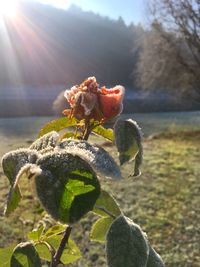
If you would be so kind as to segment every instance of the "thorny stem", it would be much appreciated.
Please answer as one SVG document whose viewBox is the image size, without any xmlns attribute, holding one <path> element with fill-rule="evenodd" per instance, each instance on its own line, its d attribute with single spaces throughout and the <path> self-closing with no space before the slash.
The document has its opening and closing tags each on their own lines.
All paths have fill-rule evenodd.
<svg viewBox="0 0 200 267">
<path fill-rule="evenodd" d="M 60 262 L 60 259 L 67 243 L 68 243 L 69 238 L 72 228 L 71 226 L 67 226 L 66 231 L 65 229 L 64 235 L 59 246 L 59 247 L 54 256 L 51 264 L 51 267 L 57 267 Z"/>
</svg>

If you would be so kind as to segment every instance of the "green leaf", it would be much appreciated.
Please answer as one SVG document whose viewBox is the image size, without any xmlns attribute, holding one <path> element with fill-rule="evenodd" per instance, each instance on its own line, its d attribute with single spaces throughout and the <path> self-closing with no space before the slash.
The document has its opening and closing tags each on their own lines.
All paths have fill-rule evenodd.
<svg viewBox="0 0 200 267">
<path fill-rule="evenodd" d="M 14 211 L 18 206 L 21 199 L 22 198 L 20 190 L 18 186 L 18 185 L 14 188 L 16 189 L 11 188 L 11 189 L 8 196 L 6 206 L 5 204 L 4 215 L 6 216 L 10 215 L 10 213 Z"/>
<path fill-rule="evenodd" d="M 65 231 L 66 227 L 66 226 L 67 225 L 57 224 L 53 226 L 46 231 L 42 238 L 44 240 L 45 240 L 50 237 L 61 233 L 64 231 Z"/>
<path fill-rule="evenodd" d="M 143 154 L 142 139 L 142 135 L 141 130 L 135 121 L 131 120 L 132 119 L 124 120 L 118 119 L 114 127 L 115 141 L 119 154 L 119 158 L 121 166 L 122 165 L 126 162 L 132 159 L 135 160 L 135 164 L 133 176 L 137 176 L 140 175 L 140 166 L 142 163 Z"/>
<path fill-rule="evenodd" d="M 10 189 L 10 191 L 8 195 L 6 204 L 4 212 L 4 215 L 8 216 L 10 213 L 16 209 L 21 199 L 21 194 L 18 183 L 19 183 L 19 181 L 22 176 L 26 176 L 28 179 L 31 172 L 30 170 L 35 168 L 36 165 L 27 163 L 22 167 L 21 168 L 17 174 L 13 184 L 12 185 Z"/>
<path fill-rule="evenodd" d="M 69 239 L 67 244 L 63 252 L 61 257 L 61 261 L 63 264 L 67 264 L 72 263 L 78 260 L 81 256 L 80 250 L 79 249 L 75 243 L 72 239 Z M 54 240 L 48 240 L 48 241 L 54 248 L 56 247 L 55 244 L 61 245 L 60 244 L 60 239 L 59 241 L 58 237 L 54 237 Z"/>
<path fill-rule="evenodd" d="M 121 213 L 121 211 L 119 207 L 119 206 L 114 198 L 107 192 L 103 190 L 101 190 L 101 193 L 98 199 L 97 200 L 94 208 L 93 211 L 94 212 L 99 215 L 106 217 L 107 217 L 109 212 L 110 215 L 111 213 L 114 217 L 118 217 Z M 107 210 L 108 213 L 107 213 L 106 213 Z"/>
<path fill-rule="evenodd" d="M 65 152 L 54 152 L 46 155 L 40 158 L 37 163 L 41 169 L 40 173 L 38 172 L 35 177 L 36 189 L 40 202 L 49 214 L 55 219 L 63 223 L 73 223 L 77 221 L 89 211 L 91 211 L 100 193 L 100 184 L 94 171 L 88 163 L 79 157 Z"/>
<path fill-rule="evenodd" d="M 10 260 L 13 253 L 13 251 L 16 246 L 17 245 L 10 245 L 9 247 L 5 248 L 0 248 L 0 266 L 3 267 L 10 267 Z"/>
<path fill-rule="evenodd" d="M 109 154 L 108 152 L 101 147 L 97 145 L 92 145 L 87 142 L 87 141 L 72 139 L 66 139 L 68 140 L 63 140 L 58 146 L 57 148 L 63 149 L 67 152 L 72 153 L 75 155 L 79 156 L 83 159 L 87 161 L 99 174 L 109 178 L 118 179 L 122 178 L 121 173 L 119 167 L 114 160 Z"/>
<path fill-rule="evenodd" d="M 91 131 L 94 133 L 107 139 L 113 142 L 114 141 L 114 137 L 113 130 L 111 128 L 107 128 L 109 129 L 102 127 L 104 126 L 97 126 Z"/>
<path fill-rule="evenodd" d="M 28 233 L 28 239 L 31 240 L 35 241 L 39 241 L 40 238 L 43 232 L 44 228 L 43 224 L 42 227 L 41 225 L 38 229 L 34 229 L 32 232 Z"/>
<path fill-rule="evenodd" d="M 4 212 L 5 215 L 8 215 L 17 208 L 21 198 L 20 187 L 19 189 L 18 183 L 19 179 L 25 174 L 27 174 L 27 169 L 30 167 L 26 168 L 31 164 L 34 164 L 37 160 L 39 156 L 39 155 L 36 150 L 24 149 L 19 149 L 7 153 L 3 156 L 2 161 L 2 165 L 4 173 L 7 177 L 10 183 L 11 187 L 8 196 L 6 206 Z"/>
<path fill-rule="evenodd" d="M 72 132 L 68 132 L 64 133 L 60 139 L 62 140 L 68 138 L 74 138 L 74 133 Z"/>
<path fill-rule="evenodd" d="M 40 138 L 35 141 L 29 148 L 32 149 L 39 151 L 52 151 L 55 147 L 57 143 L 59 138 L 59 134 L 57 132 L 53 131 L 44 135 Z"/>
<path fill-rule="evenodd" d="M 40 267 L 42 266 L 41 263 L 39 256 L 34 246 L 31 242 L 25 242 L 17 245 L 14 250 L 11 258 L 11 262 L 10 267 Z"/>
<path fill-rule="evenodd" d="M 10 191 L 8 195 L 6 206 L 4 212 L 5 215 L 8 215 L 17 208 L 21 198 L 21 195 L 19 187 L 17 183 L 18 183 L 19 179 L 26 171 L 26 166 L 29 164 L 34 164 L 37 160 L 39 156 L 37 152 L 37 151 L 32 150 L 28 149 L 17 149 L 19 150 L 12 151 L 5 154 L 2 159 L 2 165 L 4 173 L 7 177 L 9 181 L 11 186 Z"/>
<path fill-rule="evenodd" d="M 91 241 L 92 240 L 100 242 L 105 242 L 106 240 L 106 235 L 110 226 L 112 223 L 114 219 L 110 217 L 105 217 L 98 219 L 93 225 L 90 234 Z"/>
<path fill-rule="evenodd" d="M 146 237 L 138 225 L 134 224 L 130 219 L 123 216 L 119 216 L 112 224 L 107 234 L 107 243 L 106 247 L 108 267 L 113 267 L 146 267 L 149 253 L 149 247 L 147 242 Z"/>
<path fill-rule="evenodd" d="M 35 246 L 35 248 L 40 258 L 46 261 L 51 262 L 52 257 L 50 251 L 47 246 L 46 244 L 45 246 L 45 244 L 41 242 L 42 243 L 37 243 Z"/>
<path fill-rule="evenodd" d="M 67 264 L 72 263 L 78 260 L 81 256 L 80 250 L 72 239 L 69 239 L 67 244 L 66 245 L 61 257 L 61 261 L 63 264 Z M 36 248 L 41 258 L 48 261 L 51 261 L 51 255 L 46 245 L 41 243 L 36 245 Z M 57 250 L 59 246 L 62 239 L 62 235 L 58 236 L 54 236 L 50 237 L 45 241 L 53 247 L 55 251 Z"/>
<path fill-rule="evenodd" d="M 65 129 L 69 127 L 76 126 L 77 122 L 78 121 L 74 118 L 62 117 L 51 121 L 44 126 L 40 131 L 39 133 L 39 137 L 40 137 L 52 131 L 60 132 L 58 131 Z"/>
</svg>

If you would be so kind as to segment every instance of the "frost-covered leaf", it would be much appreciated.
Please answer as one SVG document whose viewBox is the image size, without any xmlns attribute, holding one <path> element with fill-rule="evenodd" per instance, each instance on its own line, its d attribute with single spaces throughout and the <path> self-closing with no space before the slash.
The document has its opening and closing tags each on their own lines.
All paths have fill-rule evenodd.
<svg viewBox="0 0 200 267">
<path fill-rule="evenodd" d="M 11 186 L 15 183 L 15 180 L 18 173 L 22 167 L 28 163 L 30 163 L 34 164 L 37 160 L 39 156 L 40 155 L 36 152 L 38 151 L 27 149 L 19 149 L 7 153 L 3 156 L 2 161 L 2 165 L 4 173 L 8 178 Z"/>
<path fill-rule="evenodd" d="M 51 132 L 46 134 L 41 137 L 34 142 L 33 143 L 30 147 L 30 149 L 33 149 L 41 152 L 46 151 L 52 151 L 55 147 L 57 143 L 59 138 L 59 134 L 57 132 L 53 131 Z"/>
<path fill-rule="evenodd" d="M 98 219 L 93 225 L 90 234 L 90 239 L 96 241 L 101 242 L 105 242 L 106 240 L 106 235 L 108 230 L 114 219 L 111 217 L 105 217 Z"/>
<path fill-rule="evenodd" d="M 130 160 L 135 160 L 135 164 L 133 176 L 137 176 L 140 175 L 140 166 L 142 163 L 143 154 L 142 139 L 142 135 L 141 130 L 135 121 L 131 120 L 132 119 L 124 120 L 118 119 L 114 126 L 115 142 L 119 153 L 119 157 L 120 163 L 121 165 Z"/>
<path fill-rule="evenodd" d="M 99 173 L 106 177 L 117 179 L 121 179 L 121 174 L 120 170 L 118 166 L 114 160 L 109 154 L 106 150 L 97 145 L 92 145 L 87 142 L 87 141 L 68 139 L 66 139 L 61 142 L 57 148 L 59 151 L 59 148 L 78 156 L 85 160 Z"/>
<path fill-rule="evenodd" d="M 4 173 L 8 178 L 11 186 L 7 199 L 5 209 L 3 214 L 8 215 L 17 208 L 21 198 L 21 194 L 20 189 L 18 185 L 18 181 L 21 176 L 23 175 L 27 165 L 35 163 L 38 158 L 39 158 L 39 154 L 35 150 L 25 149 L 17 149 L 19 150 L 12 151 L 5 154 L 2 159 L 2 165 Z"/>
<path fill-rule="evenodd" d="M 40 137 L 50 132 L 54 131 L 58 132 L 64 129 L 69 127 L 76 126 L 77 122 L 78 121 L 74 118 L 63 117 L 56 119 L 49 122 L 41 129 L 39 133 L 39 137 Z"/>
<path fill-rule="evenodd" d="M 110 128 L 105 128 L 102 126 L 97 126 L 91 131 L 94 133 L 107 139 L 113 142 L 114 140 L 114 134 L 112 129 Z"/>
<path fill-rule="evenodd" d="M 98 199 L 97 200 L 95 205 L 93 211 L 94 212 L 99 215 L 106 217 L 107 217 L 109 213 L 112 217 L 117 217 L 121 214 L 121 210 L 120 210 L 119 206 L 116 201 L 109 193 L 104 190 L 101 190 L 101 193 Z"/>
<path fill-rule="evenodd" d="M 134 224 L 130 219 L 123 216 L 119 216 L 112 224 L 108 232 L 107 237 L 107 243 L 106 247 L 108 266 L 111 267 L 146 267 L 149 253 L 149 247 L 146 238 L 144 234 L 138 225 Z"/>
<path fill-rule="evenodd" d="M 34 164 L 28 163 L 24 165 L 17 174 L 13 185 L 11 186 L 7 199 L 4 211 L 4 215 L 8 216 L 10 213 L 16 209 L 22 197 L 20 189 L 18 184 L 21 177 L 24 176 L 28 179 L 29 178 L 32 176 L 32 170 L 33 170 L 35 174 L 35 170 L 39 171 L 38 170 L 39 168 Z"/>
<path fill-rule="evenodd" d="M 41 172 L 36 173 L 35 176 L 36 190 L 40 201 L 49 214 L 55 219 L 65 223 L 73 223 L 77 221 L 90 210 L 92 210 L 95 203 L 100 193 L 100 185 L 95 173 L 88 163 L 79 157 L 65 152 L 64 150 L 63 152 L 51 153 L 47 154 L 39 159 L 37 163 L 41 169 Z"/>
<path fill-rule="evenodd" d="M 147 267 L 163 267 L 165 266 L 159 254 L 149 245 L 149 255 L 147 265 Z"/>
<path fill-rule="evenodd" d="M 14 250 L 11 258 L 11 262 L 10 267 L 41 267 L 41 261 L 37 252 L 32 242 L 25 242 L 17 245 Z"/>
</svg>

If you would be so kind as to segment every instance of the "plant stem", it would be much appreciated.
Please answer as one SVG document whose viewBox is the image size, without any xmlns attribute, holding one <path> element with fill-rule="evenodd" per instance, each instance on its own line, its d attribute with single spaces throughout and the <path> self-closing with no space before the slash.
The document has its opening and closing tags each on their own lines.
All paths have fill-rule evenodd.
<svg viewBox="0 0 200 267">
<path fill-rule="evenodd" d="M 53 258 L 53 260 L 51 264 L 51 267 L 57 267 L 60 262 L 60 259 L 67 243 L 68 243 L 69 238 L 72 228 L 71 226 L 67 226 L 66 230 L 65 231 L 64 235 L 61 241 L 60 245 Z"/>
<path fill-rule="evenodd" d="M 87 141 L 91 132 L 90 125 L 90 119 L 87 118 L 85 121 L 85 130 L 83 136 L 83 140 L 86 140 Z"/>
</svg>

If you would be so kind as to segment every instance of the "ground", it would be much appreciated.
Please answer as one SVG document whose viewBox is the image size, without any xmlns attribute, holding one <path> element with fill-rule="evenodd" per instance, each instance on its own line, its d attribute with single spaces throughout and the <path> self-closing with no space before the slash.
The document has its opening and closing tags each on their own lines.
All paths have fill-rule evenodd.
<svg viewBox="0 0 200 267">
<path fill-rule="evenodd" d="M 199 163 L 200 143 L 200 126 L 196 123 L 200 118 L 199 114 L 195 117 L 193 112 L 190 117 L 186 117 L 178 120 L 174 123 L 170 122 L 170 114 L 160 116 L 156 115 L 140 115 L 136 116 L 139 124 L 141 123 L 145 131 L 144 146 L 144 162 L 141 176 L 137 178 L 126 177 L 133 167 L 132 163 L 127 164 L 123 169 L 124 178 L 121 182 L 109 183 L 103 182 L 103 187 L 110 191 L 116 198 L 126 216 L 130 217 L 134 222 L 139 224 L 143 230 L 147 233 L 149 240 L 155 249 L 160 253 L 167 267 L 200 267 L 200 210 L 199 206 L 200 200 L 200 167 Z M 30 230 L 34 223 L 39 218 L 38 205 L 37 201 L 33 201 L 32 191 L 26 189 L 26 195 L 19 208 L 8 218 L 0 217 L 0 246 L 4 247 L 14 242 L 17 242 L 25 238 L 27 230 Z M 91 267 L 106 266 L 104 246 L 94 242 L 90 242 L 88 237 L 90 228 L 90 221 L 94 220 L 92 214 L 89 214 L 89 220 L 87 216 L 73 228 L 73 236 L 79 245 L 83 255 L 82 259 L 70 266 L 80 267 Z M 20 137 L 9 136 L 4 134 L 1 140 L 1 155 L 8 151 L 24 144 L 28 146 L 31 141 L 29 136 L 25 135 Z M 0 191 L 1 189 L 0 200 L 0 212 L 3 212 L 3 206 L 8 190 L 8 183 L 1 170 Z M 105 148 L 110 151 L 113 156 L 117 156 L 114 148 L 109 146 Z M 27 189 L 29 185 L 24 182 L 23 188 Z"/>
</svg>

